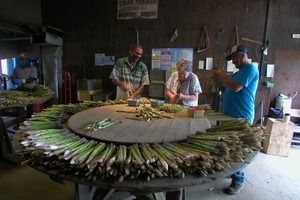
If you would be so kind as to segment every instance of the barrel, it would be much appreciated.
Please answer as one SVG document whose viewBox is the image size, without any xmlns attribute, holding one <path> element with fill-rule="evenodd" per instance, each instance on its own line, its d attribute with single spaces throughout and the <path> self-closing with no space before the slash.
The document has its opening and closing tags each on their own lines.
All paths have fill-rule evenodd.
<svg viewBox="0 0 300 200">
<path fill-rule="evenodd" d="M 292 100 L 292 99 L 280 97 L 280 96 L 276 98 L 276 104 L 275 108 L 278 109 L 282 110 L 284 114 L 285 113 L 289 113 L 291 108 Z"/>
</svg>

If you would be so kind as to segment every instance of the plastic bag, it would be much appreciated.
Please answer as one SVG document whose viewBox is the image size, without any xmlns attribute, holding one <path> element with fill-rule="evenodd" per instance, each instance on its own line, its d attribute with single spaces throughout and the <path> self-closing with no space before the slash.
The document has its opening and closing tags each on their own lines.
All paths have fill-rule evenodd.
<svg viewBox="0 0 300 200">
<path fill-rule="evenodd" d="M 268 116 L 274 118 L 278 118 L 282 119 L 283 117 L 283 111 L 279 109 L 273 108 L 275 107 L 270 107 L 269 110 Z"/>
</svg>

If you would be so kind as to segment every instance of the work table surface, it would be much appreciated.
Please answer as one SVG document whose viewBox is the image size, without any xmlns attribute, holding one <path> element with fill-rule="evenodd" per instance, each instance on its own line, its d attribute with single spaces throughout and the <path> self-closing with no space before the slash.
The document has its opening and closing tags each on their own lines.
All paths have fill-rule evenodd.
<svg viewBox="0 0 300 200">
<path fill-rule="evenodd" d="M 125 104 L 117 105 L 105 106 L 89 109 L 78 113 L 74 115 L 69 119 L 68 124 L 69 128 L 76 133 L 82 136 L 108 142 L 129 144 L 134 143 L 152 143 L 175 142 L 186 140 L 188 135 L 195 134 L 196 131 L 204 131 L 211 126 L 206 117 L 196 118 L 192 118 L 188 116 L 187 111 L 176 113 L 165 113 L 166 115 L 174 117 L 172 118 L 168 118 L 164 117 L 160 118 L 154 118 L 149 121 L 139 121 L 127 118 L 129 117 L 135 117 L 138 113 L 118 112 L 119 111 L 126 111 L 133 112 L 143 107 L 131 107 Z M 95 131 L 89 131 L 85 129 L 86 125 L 91 124 L 97 120 L 101 121 L 106 118 L 110 118 L 114 121 L 119 121 L 119 122 L 109 127 Z"/>
</svg>

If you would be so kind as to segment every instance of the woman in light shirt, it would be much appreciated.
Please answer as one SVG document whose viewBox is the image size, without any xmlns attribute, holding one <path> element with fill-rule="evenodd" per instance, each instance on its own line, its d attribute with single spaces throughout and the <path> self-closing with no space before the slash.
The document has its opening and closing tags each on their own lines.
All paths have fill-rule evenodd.
<svg viewBox="0 0 300 200">
<path fill-rule="evenodd" d="M 198 77 L 192 71 L 192 63 L 187 60 L 183 59 L 176 63 L 177 72 L 172 73 L 171 77 L 169 79 L 166 84 L 167 93 L 166 91 L 166 93 L 172 104 L 180 104 L 188 106 L 197 106 L 198 104 L 198 95 L 203 92 L 202 91 Z"/>
</svg>

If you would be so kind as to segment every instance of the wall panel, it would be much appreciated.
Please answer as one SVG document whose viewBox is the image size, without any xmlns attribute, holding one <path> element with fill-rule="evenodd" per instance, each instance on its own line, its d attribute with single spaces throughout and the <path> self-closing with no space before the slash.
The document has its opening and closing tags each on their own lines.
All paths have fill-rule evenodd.
<svg viewBox="0 0 300 200">
<path fill-rule="evenodd" d="M 136 40 L 135 27 L 139 30 L 140 41 L 144 48 L 144 55 L 142 60 L 151 68 L 151 48 L 164 47 L 191 47 L 195 49 L 194 56 L 194 71 L 199 76 L 204 92 L 200 97 L 199 103 L 215 103 L 216 95 L 210 93 L 209 72 L 205 70 L 198 70 L 196 64 L 207 57 L 214 57 L 214 66 L 225 71 L 226 65 L 224 60 L 226 52 L 229 46 L 236 44 L 234 27 L 238 27 L 239 36 L 263 42 L 264 37 L 265 19 L 268 0 L 213 0 L 174 0 L 170 1 L 158 0 L 158 18 L 154 20 L 117 20 L 117 0 L 106 0 L 74 1 L 42 0 L 42 8 L 43 24 L 53 25 L 65 31 L 64 44 L 82 44 L 82 49 L 75 49 L 83 53 L 83 61 L 71 70 L 75 77 L 82 78 L 82 66 L 87 69 L 86 78 L 103 78 L 107 79 L 106 90 L 115 90 L 108 77 L 111 69 L 110 65 L 100 68 L 94 66 L 94 53 L 105 53 L 109 55 L 114 55 L 118 58 L 127 55 L 130 44 Z M 295 41 L 290 40 L 290 33 L 299 30 L 299 3 L 295 0 L 282 1 L 272 0 L 270 4 L 267 38 L 270 42 L 268 55 L 265 59 L 266 63 L 274 63 L 276 50 L 299 50 L 299 45 L 294 45 Z M 264 75 L 266 71 L 262 70 L 262 77 L 257 96 L 256 108 L 259 109 L 260 102 L 264 100 L 265 106 L 264 114 L 266 114 L 269 100 L 270 90 L 264 87 L 263 83 L 266 79 Z M 211 44 L 210 48 L 206 52 L 196 53 L 203 25 L 207 27 Z M 253 43 L 240 40 L 240 44 L 246 45 L 249 50 L 249 57 L 256 62 L 261 62 L 261 46 Z M 169 41 L 175 28 L 179 28 L 179 37 L 173 42 Z M 68 55 L 68 49 L 64 47 L 64 69 L 70 68 L 66 59 Z"/>
</svg>

